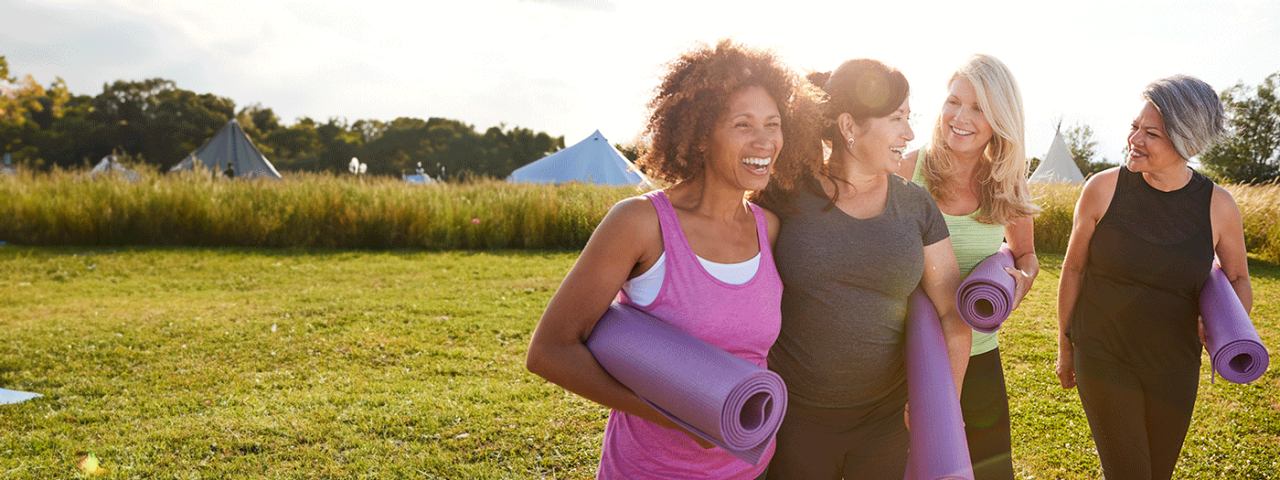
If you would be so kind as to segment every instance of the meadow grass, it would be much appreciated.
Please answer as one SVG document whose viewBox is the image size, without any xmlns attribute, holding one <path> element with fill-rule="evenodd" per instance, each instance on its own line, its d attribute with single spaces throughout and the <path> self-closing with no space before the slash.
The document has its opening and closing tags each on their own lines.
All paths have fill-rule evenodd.
<svg viewBox="0 0 1280 480">
<path fill-rule="evenodd" d="M 0 175 L 0 241 L 25 245 L 123 246 L 127 245 L 233 247 L 390 249 L 582 249 L 593 230 L 616 201 L 640 193 L 636 188 L 576 184 L 554 185 L 517 184 L 492 180 L 447 184 L 415 185 L 384 177 L 370 178 L 293 173 L 281 181 L 211 179 L 205 176 L 144 174 L 136 184 L 111 176 L 92 178 L 77 172 L 57 171 L 47 174 Z M 1280 184 L 1256 186 L 1229 186 L 1242 211 L 1249 251 L 1260 258 L 1280 263 Z M 1031 184 L 1033 200 L 1044 209 L 1035 219 L 1035 243 L 1040 252 L 1065 252 L 1079 185 Z"/>
<path fill-rule="evenodd" d="M 503 249 L 507 248 L 580 249 L 604 215 L 617 200 L 637 194 L 636 188 L 573 184 L 554 186 L 486 180 L 466 183 L 417 185 L 386 177 L 361 178 L 315 174 L 291 174 L 281 181 L 213 179 L 195 174 L 168 175 L 144 174 L 139 182 L 129 182 L 118 176 L 89 177 L 75 172 L 0 176 L 0 240 L 26 245 L 122 246 L 126 245 L 394 249 Z"/>
<path fill-rule="evenodd" d="M 0 408 L 0 479 L 77 478 L 76 459 L 93 452 L 107 471 L 101 478 L 398 478 L 455 479 L 592 478 L 607 410 L 527 373 L 522 365 L 530 334 L 552 293 L 577 256 L 575 251 L 366 251 L 263 249 L 123 248 L 38 248 L 0 246 L 0 388 L 39 392 L 45 397 Z M 1000 336 L 1012 405 L 1015 465 L 1021 479 L 1099 478 L 1093 445 L 1075 392 L 1061 390 L 1052 372 L 1055 352 L 1054 302 L 1060 255 L 1042 254 L 1043 274 Z M 1204 366 L 1199 400 L 1176 478 L 1280 479 L 1280 375 L 1274 365 L 1262 379 L 1246 386 L 1210 380 Z M 1252 319 L 1272 353 L 1280 343 L 1280 309 L 1273 300 L 1280 291 L 1280 268 L 1256 261 L 1252 268 L 1256 305 Z"/>
</svg>

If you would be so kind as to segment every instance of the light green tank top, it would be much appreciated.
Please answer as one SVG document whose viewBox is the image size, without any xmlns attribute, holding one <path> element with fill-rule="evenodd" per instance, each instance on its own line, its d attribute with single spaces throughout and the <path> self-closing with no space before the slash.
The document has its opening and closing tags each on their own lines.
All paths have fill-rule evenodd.
<svg viewBox="0 0 1280 480">
<path fill-rule="evenodd" d="M 967 276 L 976 265 L 999 249 L 1004 240 L 1005 228 L 1000 225 L 991 225 L 978 222 L 972 215 L 956 216 L 950 215 L 943 213 L 962 278 Z M 973 342 L 970 356 L 986 353 L 998 347 L 998 332 L 988 333 L 973 331 Z M 926 152 L 922 149 L 919 154 L 912 182 L 927 188 L 920 163 Z"/>
</svg>

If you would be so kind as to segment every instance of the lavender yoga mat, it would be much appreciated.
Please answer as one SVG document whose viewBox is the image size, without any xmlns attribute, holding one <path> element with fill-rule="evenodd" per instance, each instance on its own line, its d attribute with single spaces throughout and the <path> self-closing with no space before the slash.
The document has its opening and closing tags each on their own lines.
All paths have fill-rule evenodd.
<svg viewBox="0 0 1280 480">
<path fill-rule="evenodd" d="M 600 319 L 585 345 L 607 372 L 673 421 L 745 461 L 757 465 L 778 429 L 786 409 L 787 399 L 785 384 L 777 374 L 718 348 L 638 309 L 614 302 Z"/>
<path fill-rule="evenodd" d="M 1219 265 L 1215 264 L 1200 295 L 1200 312 L 1203 319 L 1207 346 L 1211 360 L 1211 368 L 1223 378 L 1237 384 L 1249 383 L 1261 377 L 1269 364 L 1269 355 L 1241 302 Z"/>
<path fill-rule="evenodd" d="M 990 333 L 997 331 L 1012 312 L 1016 283 L 1011 275 L 1004 271 L 1004 267 L 1014 267 L 1014 261 L 1011 251 L 1007 244 L 1002 244 L 999 250 L 985 259 L 972 269 L 957 291 L 956 302 L 961 318 L 976 331 Z"/>
<path fill-rule="evenodd" d="M 973 480 L 974 476 L 965 435 L 961 410 L 944 337 L 935 307 L 923 291 L 919 287 L 910 295 L 905 348 L 905 364 L 907 373 L 910 431 L 910 441 L 907 480 Z"/>
</svg>

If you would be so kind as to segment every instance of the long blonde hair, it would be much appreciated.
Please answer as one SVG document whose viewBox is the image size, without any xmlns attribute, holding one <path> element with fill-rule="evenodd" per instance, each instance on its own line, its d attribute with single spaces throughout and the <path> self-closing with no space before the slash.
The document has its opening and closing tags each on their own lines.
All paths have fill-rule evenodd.
<svg viewBox="0 0 1280 480">
<path fill-rule="evenodd" d="M 979 106 L 993 130 L 993 134 L 973 175 L 978 181 L 979 208 L 973 217 L 979 222 L 998 225 L 1007 225 L 1015 218 L 1032 216 L 1041 209 L 1031 202 L 1026 180 L 1027 172 L 1024 111 L 1021 93 L 1016 81 L 1005 64 L 994 57 L 983 54 L 975 54 L 957 70 L 946 83 L 949 87 L 957 78 L 964 77 L 974 86 Z M 929 147 L 921 150 L 919 165 L 929 191 L 936 199 L 948 199 L 951 195 L 946 186 L 955 176 L 954 154 L 943 140 L 947 128 L 939 112 Z"/>
</svg>

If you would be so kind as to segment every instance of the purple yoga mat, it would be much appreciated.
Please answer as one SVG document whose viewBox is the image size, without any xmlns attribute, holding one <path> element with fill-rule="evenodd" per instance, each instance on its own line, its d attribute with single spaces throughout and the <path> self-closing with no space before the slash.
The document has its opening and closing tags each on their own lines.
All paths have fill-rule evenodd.
<svg viewBox="0 0 1280 480">
<path fill-rule="evenodd" d="M 608 373 L 666 416 L 687 429 L 745 461 L 757 465 L 781 423 L 787 404 L 786 386 L 779 375 L 722 350 L 638 309 L 614 302 L 596 325 L 585 345 Z"/>
<path fill-rule="evenodd" d="M 1261 377 L 1269 364 L 1269 355 L 1241 302 L 1219 265 L 1215 264 L 1200 295 L 1200 311 L 1204 324 L 1207 347 L 1211 360 L 1211 368 L 1223 378 L 1237 384 L 1249 383 Z"/>
<path fill-rule="evenodd" d="M 976 331 L 987 333 L 998 331 L 1002 324 L 1011 314 L 1016 290 L 1016 283 L 1013 278 L 1004 268 L 1014 266 L 1014 259 L 1007 244 L 1002 244 L 999 250 L 985 259 L 972 269 L 957 291 L 956 302 L 961 318 Z"/>
<path fill-rule="evenodd" d="M 919 287 L 910 295 L 905 348 L 905 364 L 907 373 L 910 431 L 910 445 L 907 480 L 973 480 L 974 476 L 965 435 L 961 410 L 944 337 L 935 307 L 926 294 Z"/>
</svg>

